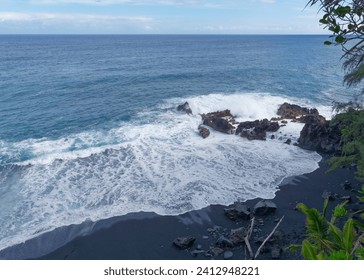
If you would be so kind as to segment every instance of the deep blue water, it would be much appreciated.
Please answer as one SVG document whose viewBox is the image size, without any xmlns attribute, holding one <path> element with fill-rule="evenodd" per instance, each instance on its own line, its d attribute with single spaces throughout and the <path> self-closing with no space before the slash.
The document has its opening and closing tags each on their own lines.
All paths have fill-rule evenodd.
<svg viewBox="0 0 364 280">
<path fill-rule="evenodd" d="M 279 183 L 286 177 L 313 171 L 320 159 L 319 155 L 273 141 L 258 143 L 224 136 L 216 133 L 202 142 L 196 131 L 201 119 L 198 114 L 214 110 L 230 109 L 241 119 L 253 119 L 273 116 L 278 105 L 285 101 L 315 106 L 327 113 L 333 100 L 346 101 L 355 93 L 354 89 L 347 90 L 342 84 L 341 53 L 338 48 L 323 46 L 326 36 L 245 36 L 175 35 L 71 36 L 0 36 L 0 225 L 0 249 L 23 241 L 54 228 L 90 219 L 95 220 L 137 211 L 154 211 L 160 214 L 177 214 L 214 203 L 227 204 L 237 199 L 244 200 L 256 197 L 273 197 Z M 189 116 L 177 113 L 175 107 L 188 99 L 195 114 Z M 297 135 L 300 128 L 292 126 L 285 132 Z"/>
<path fill-rule="evenodd" d="M 28 138 L 55 137 L 88 129 L 111 127 L 121 121 L 128 121 L 140 110 L 153 106 L 168 98 L 201 95 L 217 92 L 229 93 L 238 92 L 267 92 L 273 94 L 307 98 L 320 102 L 330 100 L 324 94 L 331 90 L 342 91 L 342 74 L 340 70 L 340 50 L 322 45 L 326 36 L 0 36 L 0 139 L 8 141 L 20 141 Z"/>
</svg>

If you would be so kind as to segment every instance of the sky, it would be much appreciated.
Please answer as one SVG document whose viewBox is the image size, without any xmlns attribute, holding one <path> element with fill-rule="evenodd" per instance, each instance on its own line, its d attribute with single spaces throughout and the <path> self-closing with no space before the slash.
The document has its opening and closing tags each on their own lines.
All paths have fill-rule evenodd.
<svg viewBox="0 0 364 280">
<path fill-rule="evenodd" d="M 318 7 L 305 7 L 309 0 L 172 0 L 0 0 L 0 34 L 325 34 L 318 22 L 319 18 Z"/>
</svg>

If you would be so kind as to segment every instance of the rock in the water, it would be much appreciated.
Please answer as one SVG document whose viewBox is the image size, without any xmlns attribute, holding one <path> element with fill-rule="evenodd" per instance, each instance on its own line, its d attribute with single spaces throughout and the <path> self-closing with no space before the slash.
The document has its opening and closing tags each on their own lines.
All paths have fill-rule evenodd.
<svg viewBox="0 0 364 280">
<path fill-rule="evenodd" d="M 244 204 L 239 202 L 237 202 L 227 208 L 224 209 L 225 215 L 232 220 L 244 219 L 246 220 L 250 218 L 250 208 Z"/>
<path fill-rule="evenodd" d="M 319 152 L 330 153 L 340 153 L 341 149 L 341 132 L 338 124 L 327 121 L 322 122 L 322 120 L 313 118 L 312 117 L 311 121 L 306 123 L 300 133 L 300 136 L 298 140 L 298 145 L 302 148 L 310 150 L 314 150 Z"/>
<path fill-rule="evenodd" d="M 277 112 L 277 116 L 278 115 L 285 119 L 294 119 L 301 116 L 310 114 L 314 115 L 318 115 L 319 114 L 317 110 L 318 109 L 310 109 L 302 107 L 299 106 L 294 104 L 284 103 L 279 108 Z"/>
<path fill-rule="evenodd" d="M 233 257 L 233 252 L 229 251 L 225 251 L 224 254 L 224 258 L 225 260 L 230 259 Z"/>
<path fill-rule="evenodd" d="M 260 200 L 254 207 L 254 214 L 257 215 L 262 216 L 267 215 L 276 211 L 277 207 L 275 203 L 269 200 Z"/>
<path fill-rule="evenodd" d="M 203 138 L 207 138 L 210 134 L 210 132 L 208 128 L 204 127 L 201 125 L 199 125 L 198 129 L 200 134 Z"/>
<path fill-rule="evenodd" d="M 307 114 L 309 115 L 305 115 L 297 119 L 298 122 L 308 124 L 314 123 L 318 123 L 316 122 L 323 124 L 327 121 L 326 120 L 323 116 L 316 114 Z"/>
<path fill-rule="evenodd" d="M 180 111 L 182 111 L 188 114 L 192 114 L 192 111 L 190 107 L 188 102 L 185 102 L 184 104 L 177 106 L 177 110 Z"/>
<path fill-rule="evenodd" d="M 292 141 L 291 139 L 287 139 L 284 143 L 290 145 Z"/>
<path fill-rule="evenodd" d="M 265 140 L 266 138 L 266 133 L 269 132 L 275 132 L 279 129 L 279 125 L 278 122 L 274 122 L 267 120 L 269 119 L 264 119 L 262 120 L 249 121 L 241 122 L 238 127 L 237 126 L 236 135 L 240 135 L 240 136 L 248 139 L 249 140 Z"/>
<path fill-rule="evenodd" d="M 203 124 L 209 126 L 213 128 L 217 131 L 222 132 L 228 134 L 233 134 L 235 130 L 234 126 L 231 124 L 236 122 L 229 110 L 224 110 L 226 111 L 219 111 L 201 115 L 203 122 Z"/>
<path fill-rule="evenodd" d="M 181 249 L 185 249 L 190 248 L 193 244 L 195 242 L 196 238 L 189 236 L 187 237 L 180 237 L 176 238 L 173 242 L 174 245 Z"/>
</svg>

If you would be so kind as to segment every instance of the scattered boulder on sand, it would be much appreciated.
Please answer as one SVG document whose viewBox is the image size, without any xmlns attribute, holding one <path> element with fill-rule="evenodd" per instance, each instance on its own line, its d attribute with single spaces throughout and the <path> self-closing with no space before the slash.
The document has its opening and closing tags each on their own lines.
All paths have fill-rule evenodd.
<svg viewBox="0 0 364 280">
<path fill-rule="evenodd" d="M 190 107 L 188 102 L 184 102 L 186 103 L 177 106 L 177 111 L 181 111 L 186 113 L 188 114 L 192 114 L 192 111 Z"/>
<path fill-rule="evenodd" d="M 225 251 L 224 254 L 224 259 L 227 260 L 232 258 L 233 256 L 233 252 L 231 251 Z"/>
<path fill-rule="evenodd" d="M 247 235 L 247 229 L 243 227 L 242 227 L 235 229 L 231 229 L 230 235 L 229 239 L 234 245 L 235 246 L 242 244 L 245 242 L 244 239 Z"/>
<path fill-rule="evenodd" d="M 262 216 L 267 215 L 276 211 L 277 207 L 275 203 L 269 200 L 262 200 L 255 204 L 254 209 L 254 214 L 257 215 Z"/>
<path fill-rule="evenodd" d="M 224 209 L 225 215 L 232 220 L 237 220 L 241 219 L 248 220 L 250 217 L 250 209 L 244 204 L 240 202 L 237 202 L 232 205 L 231 205 L 227 208 Z"/>
<path fill-rule="evenodd" d="M 191 236 L 187 236 L 189 237 L 180 237 L 176 238 L 173 242 L 174 245 L 181 249 L 185 249 L 190 248 L 193 244 L 195 242 L 196 238 Z"/>
<path fill-rule="evenodd" d="M 218 246 L 220 248 L 233 248 L 234 246 L 234 245 L 231 240 L 223 236 L 220 236 L 218 240 L 216 242 L 216 246 Z"/>
</svg>

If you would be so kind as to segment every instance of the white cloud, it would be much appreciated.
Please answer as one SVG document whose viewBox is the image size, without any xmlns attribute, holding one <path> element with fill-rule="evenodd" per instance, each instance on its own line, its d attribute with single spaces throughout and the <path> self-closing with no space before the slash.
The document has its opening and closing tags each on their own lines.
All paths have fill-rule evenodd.
<svg viewBox="0 0 364 280">
<path fill-rule="evenodd" d="M 118 16 L 95 14 L 89 14 L 75 13 L 71 14 L 61 13 L 26 13 L 0 12 L 0 33 L 4 34 L 11 33 L 20 33 L 24 34 L 29 33 L 67 33 L 71 34 L 76 33 L 110 33 L 114 34 L 125 33 L 139 33 L 150 32 L 155 29 L 157 22 L 153 18 L 140 16 Z"/>
<path fill-rule="evenodd" d="M 148 17 L 136 16 L 127 17 L 125 16 L 116 16 L 96 14 L 74 14 L 52 13 L 24 13 L 4 12 L 0 12 L 0 21 L 4 22 L 5 21 L 37 21 L 41 20 L 42 21 L 53 20 L 64 21 L 68 20 L 73 21 L 83 21 L 81 22 L 90 21 L 124 21 L 146 23 L 150 23 L 154 20 Z"/>
<path fill-rule="evenodd" d="M 50 4 L 54 5 L 61 4 L 73 4 L 96 5 L 102 5 L 125 4 L 135 4 L 140 5 L 138 4 L 165 5 L 191 6 L 217 7 L 224 5 L 225 1 L 219 0 L 214 2 L 203 0 L 145 0 L 31 0 L 31 3 L 36 4 Z"/>
</svg>

